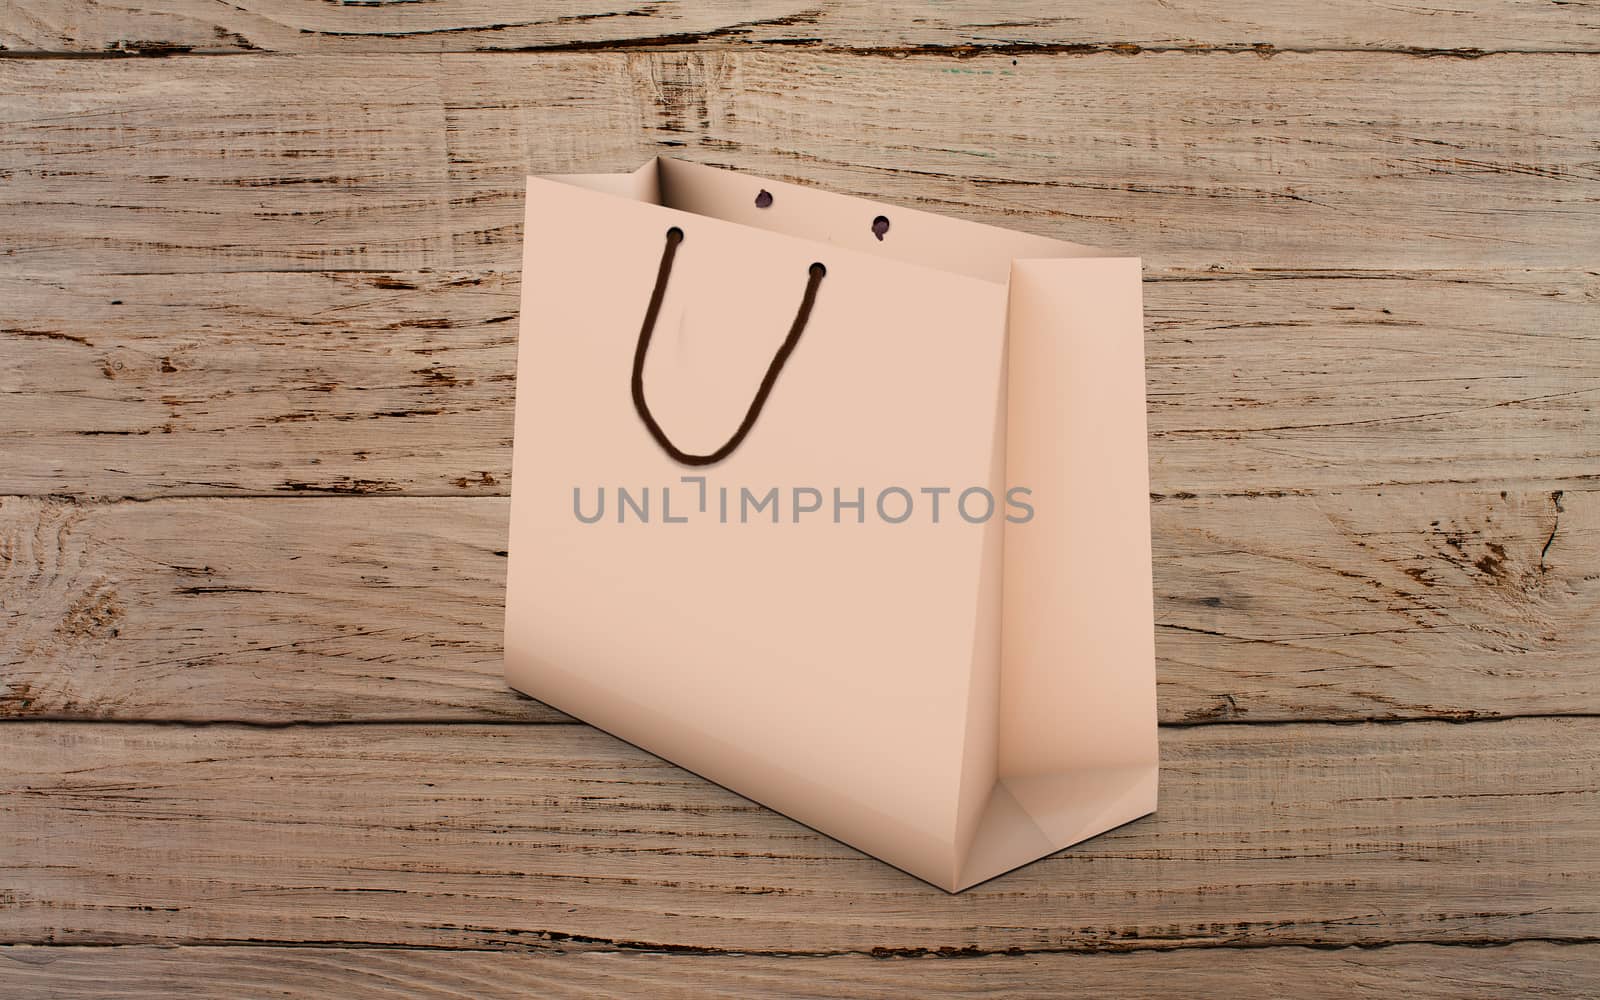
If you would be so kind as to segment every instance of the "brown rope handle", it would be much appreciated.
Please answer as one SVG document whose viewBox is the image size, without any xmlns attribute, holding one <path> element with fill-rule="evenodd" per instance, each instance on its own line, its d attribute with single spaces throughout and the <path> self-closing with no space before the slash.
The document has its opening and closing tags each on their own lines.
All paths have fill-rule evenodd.
<svg viewBox="0 0 1600 1000">
<path fill-rule="evenodd" d="M 684 238 L 683 231 L 674 225 L 666 231 L 666 242 L 653 291 L 639 335 L 632 368 L 631 389 L 635 409 L 654 440 L 668 455 L 681 464 L 693 466 L 710 465 L 721 461 L 738 448 L 755 423 L 785 364 L 797 345 L 806 325 L 826 268 L 821 262 L 810 264 L 808 282 L 789 333 L 773 357 L 754 397 L 737 430 L 722 446 L 708 454 L 696 455 L 683 452 L 667 436 L 650 411 L 644 392 L 643 371 L 653 331 L 665 294 L 677 248 Z"/>
</svg>

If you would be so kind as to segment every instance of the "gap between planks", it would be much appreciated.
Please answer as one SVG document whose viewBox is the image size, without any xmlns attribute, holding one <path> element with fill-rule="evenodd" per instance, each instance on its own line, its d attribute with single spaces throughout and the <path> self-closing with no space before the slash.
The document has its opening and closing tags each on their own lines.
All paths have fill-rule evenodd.
<svg viewBox="0 0 1600 1000">
<path fill-rule="evenodd" d="M 1193 0 L 1180 6 L 1155 0 L 1090 0 L 1062 13 L 990 0 L 945 0 L 937 5 L 836 0 L 747 0 L 734 9 L 722 4 L 579 2 L 542 14 L 512 0 L 482 0 L 467 7 L 452 5 L 285 5 L 246 0 L 225 4 L 195 0 L 143 0 L 135 6 L 107 0 L 87 16 L 68 0 L 11 0 L 17 14 L 0 27 L 0 46 L 18 54 L 121 58 L 236 53 L 474 52 L 627 52 L 656 49 L 759 49 L 896 56 L 994 53 L 1132 56 L 1159 52 L 1248 53 L 1264 57 L 1281 52 L 1376 52 L 1426 58 L 1441 55 L 1471 59 L 1491 53 L 1595 51 L 1583 4 L 1532 5 L 1511 0 L 1481 0 L 1465 10 L 1382 7 L 1311 9 L 1284 3 L 1253 4 L 1247 19 L 1219 0 Z"/>
<path fill-rule="evenodd" d="M 553 955 L 488 949 L 215 945 L 16 946 L 0 949 L 0 965 L 9 960 L 10 980 L 36 998 L 77 997 L 110 981 L 131 995 L 167 998 L 175 984 L 232 995 L 407 997 L 642 996 L 729 1000 L 782 995 L 880 997 L 926 996 L 1057 997 L 1069 981 L 1082 995 L 1164 999 L 1202 995 L 1292 996 L 1305 1000 L 1359 996 L 1404 996 L 1421 998 L 1588 997 L 1600 990 L 1600 947 L 1523 941 L 1491 949 L 1451 945 L 1384 945 L 1333 950 L 1289 947 L 1233 949 L 1226 962 L 1216 962 L 1215 951 L 1150 953 L 882 960 L 863 956 L 774 959 L 756 956 L 602 952 Z"/>
<path fill-rule="evenodd" d="M 1183 46 L 1132 43 L 978 44 L 855 47 L 821 44 L 740 43 L 717 45 L 698 44 L 694 38 L 666 38 L 658 40 L 638 39 L 615 43 L 571 43 L 450 50 L 440 54 L 466 54 L 486 56 L 541 56 L 692 52 L 744 52 L 762 49 L 804 55 L 851 55 L 866 58 L 944 57 L 956 60 L 1011 56 L 1088 58 L 1110 56 L 1122 58 L 1176 54 L 1203 56 L 1250 55 L 1267 60 L 1280 55 L 1360 55 L 1438 59 L 1478 60 L 1499 57 L 1544 56 L 1596 56 L 1600 50 L 1576 48 L 1458 48 L 1331 46 L 1278 46 L 1268 43 Z M 0 60 L 61 61 L 237 57 L 299 59 L 308 53 L 150 46 L 96 51 L 0 50 Z"/>
<path fill-rule="evenodd" d="M 1535 939 L 1593 944 L 1600 935 L 1594 903 L 1594 726 L 1573 720 L 1532 720 L 1493 726 L 1226 731 L 1204 728 L 1164 732 L 1161 810 L 956 897 L 946 895 L 615 739 L 574 726 L 527 732 L 412 727 L 280 735 L 248 730 L 181 732 L 134 727 L 68 731 L 53 725 L 18 727 L 1 771 L 12 791 L 0 799 L 0 836 L 13 897 L 0 912 L 0 934 L 52 944 L 255 940 L 573 950 L 610 949 L 899 957 L 1446 941 L 1469 944 Z"/>
<path fill-rule="evenodd" d="M 237 498 L 97 504 L 15 498 L 0 502 L 0 596 L 11 617 L 1 636 L 0 716 L 338 722 L 352 719 L 525 721 L 562 716 L 509 692 L 499 674 L 509 505 L 503 498 L 472 498 L 371 498 L 363 505 L 309 497 L 290 505 Z M 1161 717 L 1168 722 L 1427 718 L 1448 720 L 1600 712 L 1600 666 L 1590 654 L 1599 630 L 1600 494 L 1429 490 L 1232 500 L 1176 499 L 1152 505 Z"/>
<path fill-rule="evenodd" d="M 0 726 L 28 723 L 87 726 L 142 726 L 187 729 L 238 728 L 257 730 L 333 729 L 355 727 L 413 727 L 478 726 L 511 727 L 579 726 L 592 728 L 588 723 L 576 718 L 482 719 L 455 717 L 386 719 L 382 718 L 263 720 L 237 718 L 193 719 L 141 717 L 94 717 L 42 714 L 22 716 L 0 716 Z M 1158 722 L 1158 728 L 1175 730 L 1209 726 L 1222 726 L 1259 728 L 1308 725 L 1329 726 L 1394 726 L 1424 723 L 1440 723 L 1463 726 L 1543 719 L 1600 719 L 1600 713 L 1587 711 L 1566 712 L 1530 712 L 1463 718 L 1417 716 L 1390 718 L 1313 718 L 1257 719 L 1212 717 Z"/>
<path fill-rule="evenodd" d="M 548 958 L 588 955 L 697 957 L 706 959 L 743 957 L 787 961 L 820 961 L 844 959 L 868 959 L 879 961 L 934 959 L 953 962 L 1026 957 L 1166 956 L 1224 951 L 1263 953 L 1297 950 L 1325 953 L 1351 952 L 1366 953 L 1398 948 L 1419 947 L 1484 950 L 1529 943 L 1576 949 L 1600 946 L 1600 935 L 1565 937 L 1536 936 L 1469 939 L 1408 939 L 1390 941 L 1257 943 L 1225 940 L 1204 941 L 1177 946 L 1157 944 L 1121 946 L 1111 949 L 1097 946 L 993 949 L 916 947 L 827 950 L 733 949 L 629 940 L 543 930 L 543 943 L 510 943 L 502 946 L 390 943 L 332 939 L 309 940 L 253 938 L 184 938 L 168 943 L 140 939 L 46 943 L 0 937 L 0 960 L 8 949 L 37 949 L 41 951 L 84 949 L 104 951 L 145 948 L 180 949 L 214 949 L 241 948 L 272 950 L 305 949 L 324 951 L 417 952 L 432 954 L 491 955 L 536 955 Z"/>
</svg>

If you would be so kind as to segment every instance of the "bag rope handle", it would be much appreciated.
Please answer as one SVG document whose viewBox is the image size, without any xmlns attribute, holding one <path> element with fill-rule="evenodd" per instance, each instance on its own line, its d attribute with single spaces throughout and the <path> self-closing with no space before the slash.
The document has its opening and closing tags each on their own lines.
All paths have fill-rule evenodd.
<svg viewBox="0 0 1600 1000">
<path fill-rule="evenodd" d="M 809 318 L 826 268 L 821 262 L 810 264 L 808 281 L 793 323 L 787 336 L 772 358 L 758 389 L 741 422 L 731 437 L 715 451 L 700 455 L 684 452 L 671 441 L 653 415 L 646 400 L 643 382 L 643 371 L 654 329 L 664 298 L 677 249 L 684 239 L 684 232 L 674 225 L 666 231 L 666 241 L 654 287 L 638 338 L 632 367 L 631 390 L 634 407 L 653 439 L 672 458 L 681 464 L 692 466 L 710 465 L 721 461 L 738 448 L 752 428 L 774 387 L 779 374 L 797 345 Z"/>
</svg>

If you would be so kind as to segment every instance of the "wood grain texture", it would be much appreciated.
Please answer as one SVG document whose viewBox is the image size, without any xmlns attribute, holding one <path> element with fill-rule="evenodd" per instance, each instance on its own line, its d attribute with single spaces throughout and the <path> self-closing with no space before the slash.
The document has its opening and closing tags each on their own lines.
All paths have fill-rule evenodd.
<svg viewBox="0 0 1600 1000">
<path fill-rule="evenodd" d="M 1600 212 L 1600 42 L 1591 4 L 1480 0 L 1444 7 L 1137 1 L 1052 10 L 1000 0 L 587 4 L 402 3 L 0 0 L 0 603 L 0 991 L 9 996 L 235 994 L 996 995 L 1588 996 L 1599 992 L 1600 580 L 1600 276 L 1593 266 Z M 1164 781 L 1160 813 L 954 898 L 504 689 L 498 668 L 523 175 L 628 168 L 663 152 L 1145 256 Z"/>
<path fill-rule="evenodd" d="M 0 492 L 137 496 L 288 491 L 504 494 L 508 472 L 522 178 L 529 171 L 625 168 L 663 150 L 1147 255 L 1153 476 L 1157 493 L 1282 492 L 1426 482 L 1557 488 L 1593 481 L 1600 446 L 1600 280 L 1581 265 L 1600 223 L 1600 182 L 1587 139 L 1600 123 L 1600 59 L 1532 56 L 1401 73 L 1391 56 L 1084 61 L 1051 57 L 967 60 L 661 53 L 623 56 L 304 58 L 285 80 L 281 60 L 258 58 L 151 64 L 3 63 L 0 203 L 17 224 L 0 234 L 0 436 L 12 457 L 0 471 Z M 1523 82 L 1534 77 L 1551 105 L 1526 115 Z M 958 138 L 947 123 L 969 119 L 983 107 L 982 126 Z"/>
<path fill-rule="evenodd" d="M 1221 265 L 1372 269 L 1574 268 L 1593 255 L 1600 176 L 1593 154 L 1600 61 L 1581 55 L 1524 55 L 1428 62 L 1381 54 L 1064 57 L 899 58 L 745 52 L 303 58 L 255 57 L 161 61 L 0 61 L 0 203 L 11 220 L 0 246 L 11 274 L 454 268 L 515 270 L 526 173 L 632 168 L 661 151 L 1138 254 L 1159 268 Z"/>
<path fill-rule="evenodd" d="M 7 498 L 0 507 L 0 716 L 180 720 L 548 720 L 564 718 L 507 690 L 499 673 L 508 502 L 500 499 L 197 499 L 115 504 Z M 1160 717 L 1170 723 L 1482 717 L 1600 711 L 1600 493 L 1454 493 L 1431 489 L 1314 497 L 1164 498 L 1153 507 Z"/>
<path fill-rule="evenodd" d="M 1600 935 L 1600 720 L 1526 719 L 1500 722 L 1191 727 L 1163 730 L 1163 788 L 1160 812 L 953 897 L 585 726 L 328 726 L 275 729 L 10 723 L 0 773 L 0 938 L 12 944 L 307 942 L 543 950 L 602 949 L 901 956 L 1303 944 L 1464 943 L 1533 939 L 1593 943 Z"/>
<path fill-rule="evenodd" d="M 366 493 L 421 495 L 504 495 L 509 492 L 518 304 L 516 271 L 485 271 L 0 276 L 0 295 L 16 312 L 0 331 L 0 492 L 146 497 L 243 493 Z M 1311 493 L 1341 488 L 1429 483 L 1558 490 L 1595 484 L 1600 462 L 1600 277 L 1581 271 L 1403 272 L 1233 268 L 1225 271 L 1152 270 L 1145 285 L 1152 490 L 1162 494 Z"/>
<path fill-rule="evenodd" d="M 881 959 L 855 955 L 790 957 L 735 955 L 644 954 L 553 948 L 483 952 L 394 949 L 117 946 L 0 947 L 0 977 L 17 1000 L 81 1000 L 109 996 L 166 999 L 176 993 L 252 998 L 353 996 L 383 998 L 661 997 L 666 998 L 852 997 L 868 999 L 920 996 L 1039 998 L 1100 995 L 1131 1000 L 1176 1000 L 1204 996 L 1289 996 L 1301 1000 L 1408 997 L 1420 1000 L 1499 1000 L 1506 997 L 1581 999 L 1600 993 L 1600 945 L 1522 942 L 1496 947 L 1397 945 L 1378 948 L 1311 949 L 1296 947 L 1238 949 L 1219 962 L 1215 951 L 1191 950 L 938 958 Z"/>
<path fill-rule="evenodd" d="M 97 1 L 89 11 L 69 0 L 11 0 L 0 41 L 9 51 L 155 55 L 257 52 L 391 52 L 762 45 L 872 51 L 1100 51 L 1134 55 L 1143 49 L 1192 51 L 1245 50 L 1266 55 L 1280 49 L 1369 49 L 1425 54 L 1443 51 L 1468 56 L 1489 52 L 1543 50 L 1600 51 L 1596 20 L 1588 4 L 1492 0 L 1426 5 L 1307 6 L 1282 0 L 1239 5 L 1214 1 L 1102 0 L 1063 7 L 1016 0 L 948 0 L 942 3 L 772 0 L 607 3 L 602 0 L 561 0 L 532 7 L 509 0 L 480 0 L 452 4 L 372 3 L 334 5 L 306 0 L 244 0 L 221 5 L 200 0 L 142 0 L 138 3 Z"/>
</svg>

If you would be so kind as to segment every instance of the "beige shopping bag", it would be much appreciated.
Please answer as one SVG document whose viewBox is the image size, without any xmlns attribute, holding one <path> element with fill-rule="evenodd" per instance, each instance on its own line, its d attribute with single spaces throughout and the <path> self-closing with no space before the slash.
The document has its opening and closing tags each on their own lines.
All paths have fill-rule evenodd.
<svg viewBox="0 0 1600 1000">
<path fill-rule="evenodd" d="M 955 892 L 1154 810 L 1157 752 L 1139 261 L 1080 246 L 664 158 L 631 173 L 528 180 L 505 635 L 505 673 L 512 686 L 942 888 Z"/>
</svg>

